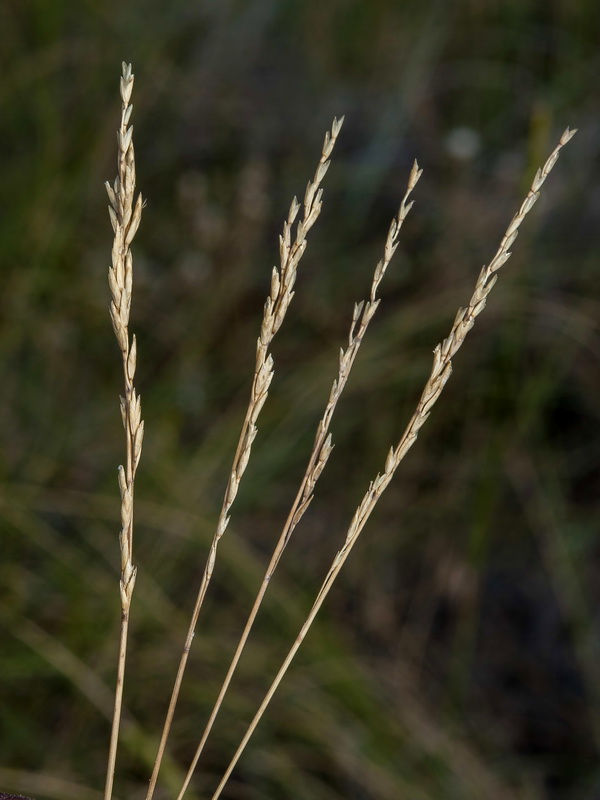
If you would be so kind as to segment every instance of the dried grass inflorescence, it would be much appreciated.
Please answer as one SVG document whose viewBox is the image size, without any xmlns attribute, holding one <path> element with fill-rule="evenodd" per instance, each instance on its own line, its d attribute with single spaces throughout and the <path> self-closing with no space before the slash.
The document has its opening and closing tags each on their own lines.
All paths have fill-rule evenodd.
<svg viewBox="0 0 600 800">
<path fill-rule="evenodd" d="M 119 140 L 118 176 L 113 186 L 107 185 L 110 202 L 109 210 L 115 236 L 109 278 L 111 294 L 110 316 L 122 354 L 125 384 L 121 407 L 127 442 L 127 465 L 118 469 L 121 494 L 121 591 L 122 623 L 115 705 L 104 800 L 111 798 L 123 689 L 129 613 L 136 572 L 132 561 L 134 482 L 143 440 L 140 400 L 135 390 L 136 342 L 129 334 L 132 281 L 131 243 L 139 224 L 143 205 L 141 195 L 135 200 L 135 165 L 130 121 L 133 78 L 130 65 L 123 64 L 121 83 L 122 113 Z M 153 796 L 169 736 L 198 619 L 216 562 L 218 545 L 228 525 L 232 506 L 249 461 L 257 430 L 257 420 L 267 398 L 274 371 L 270 345 L 281 326 L 293 296 L 299 262 L 307 246 L 307 235 L 321 213 L 322 183 L 329 166 L 332 152 L 344 119 L 333 121 L 331 132 L 326 134 L 317 169 L 305 192 L 303 203 L 293 200 L 280 237 L 280 266 L 273 269 L 258 340 L 250 395 L 214 535 L 208 555 L 174 683 L 146 798 Z M 389 450 L 382 472 L 374 478 L 355 512 L 342 545 L 333 560 L 300 631 L 283 662 L 212 797 L 217 800 L 304 639 L 333 584 L 376 505 L 431 412 L 452 372 L 451 362 L 481 312 L 496 281 L 498 270 L 508 261 L 521 224 L 539 197 L 540 189 L 557 160 L 561 149 L 576 133 L 567 129 L 543 167 L 537 171 L 529 192 L 510 223 L 491 262 L 481 270 L 468 305 L 458 311 L 448 337 L 435 347 L 432 369 L 415 410 L 397 445 Z M 252 608 L 177 800 L 182 800 L 226 694 L 274 572 L 291 537 L 313 498 L 315 487 L 334 447 L 329 427 L 365 335 L 380 302 L 377 292 L 398 245 L 399 232 L 413 204 L 409 199 L 422 173 L 415 161 L 398 213 L 389 227 L 382 257 L 375 268 L 368 300 L 355 304 L 346 349 L 340 351 L 339 365 L 316 434 L 303 479 L 274 549 Z"/>
<path fill-rule="evenodd" d="M 378 501 L 389 484 L 400 463 L 417 438 L 419 431 L 429 416 L 451 374 L 451 360 L 463 343 L 476 318 L 485 307 L 487 297 L 497 280 L 497 272 L 510 257 L 511 253 L 509 249 L 517 238 L 519 227 L 539 197 L 539 190 L 558 159 L 560 151 L 577 131 L 566 128 L 558 144 L 542 168 L 538 169 L 529 192 L 509 225 L 491 262 L 481 270 L 472 296 L 466 309 L 459 309 L 448 337 L 434 349 L 434 360 L 432 370 L 416 409 L 397 446 L 390 448 L 383 471 L 370 484 L 352 519 L 343 545 L 334 558 L 305 622 L 288 653 L 230 763 L 212 799 L 217 800 L 234 768 L 308 632 L 318 612 Z"/>
<path fill-rule="evenodd" d="M 121 569 L 120 587 L 122 620 L 117 685 L 105 795 L 106 800 L 111 799 L 124 681 L 129 613 L 136 577 L 136 568 L 133 563 L 133 515 L 134 483 L 142 448 L 144 425 L 141 415 L 141 402 L 134 386 L 137 355 L 137 348 L 135 335 L 130 340 L 129 327 L 133 280 L 133 263 L 131 244 L 140 223 L 143 205 L 141 193 L 135 198 L 136 173 L 133 140 L 133 127 L 129 125 L 133 107 L 130 103 L 134 80 L 131 64 L 123 63 L 120 89 L 122 108 L 120 127 L 117 132 L 118 148 L 118 172 L 113 185 L 105 184 L 109 199 L 109 212 L 114 234 L 111 265 L 108 272 L 108 278 L 111 297 L 110 316 L 122 358 L 124 377 L 124 394 L 120 399 L 121 414 L 126 436 L 126 465 L 118 467 L 118 479 L 121 498 L 121 530 L 120 535 Z"/>
<path fill-rule="evenodd" d="M 268 395 L 269 388 L 273 377 L 273 359 L 269 351 L 271 344 L 283 321 L 293 297 L 299 262 L 306 249 L 308 233 L 321 213 L 323 190 L 320 186 L 329 168 L 331 155 L 343 123 L 343 118 L 333 121 L 331 131 L 326 133 L 321 154 L 313 179 L 308 183 L 302 205 L 294 196 L 279 240 L 280 266 L 272 269 L 270 293 L 265 303 L 262 323 L 256 347 L 256 359 L 249 403 L 239 438 L 214 536 L 198 592 L 171 697 L 146 800 L 152 799 L 179 695 L 182 681 L 201 608 L 213 573 L 218 546 L 230 520 L 229 512 L 237 494 L 241 480 L 249 461 L 252 445 L 257 433 L 257 420 Z M 301 208 L 303 212 L 294 232 L 293 227 Z"/>
<path fill-rule="evenodd" d="M 369 299 L 355 304 L 348 339 L 348 348 L 340 350 L 338 374 L 332 385 L 324 413 L 318 425 L 313 446 L 301 484 L 272 555 L 227 673 L 191 764 L 178 799 L 182 798 L 192 777 L 200 756 L 229 687 L 240 658 L 271 580 L 286 547 L 294 531 L 313 499 L 315 487 L 333 449 L 332 439 L 329 430 L 334 413 L 347 382 L 361 344 L 380 301 L 377 297 L 377 291 L 389 264 L 398 246 L 398 238 L 402 225 L 412 206 L 408 200 L 422 173 L 415 161 L 410 174 L 407 188 L 397 215 L 390 224 L 382 258 L 375 267 Z"/>
</svg>

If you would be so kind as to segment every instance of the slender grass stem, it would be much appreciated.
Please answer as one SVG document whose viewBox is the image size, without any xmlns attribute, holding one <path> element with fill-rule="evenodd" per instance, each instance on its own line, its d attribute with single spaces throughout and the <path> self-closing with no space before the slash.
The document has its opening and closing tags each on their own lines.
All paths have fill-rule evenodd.
<svg viewBox="0 0 600 800">
<path fill-rule="evenodd" d="M 105 789 L 104 800 L 110 800 L 112 793 L 116 763 L 122 707 L 126 662 L 129 621 L 129 612 L 122 614 L 119 649 L 118 666 L 111 733 Z"/>
<path fill-rule="evenodd" d="M 119 466 L 118 477 L 121 500 L 121 525 L 120 540 L 121 562 L 120 592 L 121 602 L 121 628 L 115 698 L 105 788 L 104 800 L 111 800 L 117 754 L 125 676 L 128 632 L 131 601 L 136 579 L 136 568 L 133 564 L 133 505 L 135 476 L 141 454 L 144 426 L 141 416 L 141 403 L 133 385 L 137 360 L 137 347 L 135 335 L 130 340 L 129 325 L 133 279 L 133 261 L 130 246 L 140 222 L 143 205 L 141 194 L 134 202 L 135 188 L 135 161 L 132 136 L 133 129 L 129 124 L 133 107 L 130 103 L 134 80 L 131 65 L 123 63 L 120 90 L 122 103 L 121 124 L 117 133 L 118 145 L 118 173 L 113 185 L 106 184 L 109 201 L 109 212 L 114 234 L 111 265 L 108 274 L 111 297 L 110 316 L 121 353 L 124 373 L 124 396 L 120 398 L 121 413 L 126 437 L 126 467 Z"/>
<path fill-rule="evenodd" d="M 343 119 L 334 119 L 331 131 L 326 134 L 320 158 L 312 181 L 308 182 L 302 206 L 294 197 L 280 237 L 280 269 L 273 268 L 270 294 L 266 301 L 260 334 L 257 342 L 255 367 L 249 403 L 239 438 L 213 540 L 196 599 L 170 699 L 146 800 L 152 800 L 170 732 L 192 643 L 200 613 L 214 569 L 218 546 L 230 520 L 229 513 L 236 496 L 250 457 L 252 444 L 257 434 L 256 422 L 267 397 L 270 384 L 273 377 L 273 359 L 269 351 L 270 346 L 282 323 L 294 293 L 293 289 L 297 275 L 297 267 L 307 245 L 307 234 L 318 218 L 322 205 L 322 190 L 320 185 L 330 165 L 330 157 L 343 123 Z M 292 243 L 292 229 L 301 207 L 304 213 L 296 227 L 295 237 Z"/>
</svg>

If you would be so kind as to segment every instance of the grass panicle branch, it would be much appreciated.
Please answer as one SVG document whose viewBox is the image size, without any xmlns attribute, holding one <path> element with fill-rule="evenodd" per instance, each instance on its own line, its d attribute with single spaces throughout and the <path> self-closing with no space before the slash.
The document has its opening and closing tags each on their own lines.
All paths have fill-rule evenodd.
<svg viewBox="0 0 600 800">
<path fill-rule="evenodd" d="M 141 416 L 140 398 L 134 387 L 137 352 L 135 335 L 130 340 L 129 325 L 133 279 L 133 261 L 130 247 L 140 222 L 143 205 L 141 194 L 135 200 L 135 163 L 133 141 L 133 127 L 129 125 L 133 107 L 130 103 L 134 80 L 131 64 L 123 63 L 120 90 L 122 104 L 121 123 L 117 133 L 118 147 L 118 173 L 113 185 L 105 183 L 109 199 L 109 212 L 114 234 L 111 265 L 108 274 L 111 298 L 110 314 L 115 335 L 121 352 L 124 376 L 124 394 L 120 399 L 121 414 L 126 436 L 126 465 L 118 468 L 118 478 L 121 500 L 121 525 L 120 540 L 121 562 L 120 592 L 121 602 L 121 627 L 114 709 L 104 799 L 111 800 L 113 785 L 123 697 L 130 607 L 136 578 L 136 568 L 133 564 L 133 506 L 135 477 L 141 454 L 144 426 Z"/>
<path fill-rule="evenodd" d="M 298 265 L 307 245 L 307 235 L 321 213 L 323 191 L 321 184 L 330 165 L 330 158 L 343 123 L 343 118 L 333 121 L 331 131 L 326 134 L 321 154 L 313 179 L 308 183 L 302 204 L 294 197 L 279 240 L 280 266 L 272 271 L 270 293 L 265 303 L 263 318 L 256 348 L 256 360 L 249 402 L 239 438 L 214 535 L 192 614 L 169 704 L 146 799 L 152 800 L 170 731 L 198 619 L 214 569 L 218 546 L 230 520 L 229 513 L 239 489 L 240 483 L 250 457 L 252 445 L 257 433 L 257 420 L 267 397 L 274 370 L 273 359 L 269 351 L 271 344 L 283 321 L 294 294 Z M 294 225 L 301 209 L 303 213 L 294 231 Z"/>
<path fill-rule="evenodd" d="M 529 191 L 510 223 L 493 258 L 488 265 L 483 267 L 477 279 L 474 291 L 467 306 L 459 309 L 449 334 L 434 350 L 433 366 L 414 413 L 396 447 L 391 448 L 387 456 L 383 471 L 371 482 L 350 523 L 343 546 L 335 556 L 304 623 L 245 734 L 211 800 L 219 798 L 231 774 L 310 628 L 318 612 L 377 503 L 392 479 L 400 463 L 417 438 L 419 431 L 429 416 L 451 374 L 453 357 L 458 352 L 477 317 L 484 309 L 489 294 L 496 282 L 498 270 L 507 262 L 511 255 L 510 248 L 517 238 L 520 226 L 538 198 L 542 186 L 558 159 L 562 147 L 567 144 L 576 132 L 567 128 L 544 165 L 536 173 Z"/>
<path fill-rule="evenodd" d="M 268 587 L 285 549 L 295 529 L 312 501 L 316 484 L 325 467 L 333 448 L 329 430 L 336 407 L 345 387 L 362 341 L 380 302 L 376 293 L 398 245 L 398 239 L 402 225 L 412 206 L 408 200 L 422 173 L 415 161 L 410 173 L 408 185 L 397 215 L 391 222 L 385 244 L 383 257 L 375 268 L 368 300 L 355 304 L 348 339 L 348 347 L 340 352 L 338 376 L 333 382 L 324 413 L 318 425 L 313 446 L 301 484 L 274 550 L 230 665 L 192 761 L 178 799 L 182 798 L 191 780 L 201 754 L 229 687 Z"/>
</svg>

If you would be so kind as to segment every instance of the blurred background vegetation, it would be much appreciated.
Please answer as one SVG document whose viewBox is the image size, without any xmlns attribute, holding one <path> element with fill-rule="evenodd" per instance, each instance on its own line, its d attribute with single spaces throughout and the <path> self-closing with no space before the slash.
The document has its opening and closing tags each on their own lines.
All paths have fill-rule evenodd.
<svg viewBox="0 0 600 800">
<path fill-rule="evenodd" d="M 116 788 L 118 798 L 143 798 L 159 729 L 247 400 L 255 342 L 282 223 L 292 196 L 303 192 L 334 114 L 347 117 L 326 182 L 324 211 L 309 240 L 290 314 L 274 346 L 276 377 L 199 627 L 160 797 L 170 798 L 193 751 L 303 469 L 355 302 L 364 297 L 415 156 L 425 171 L 382 294 L 383 300 L 332 428 L 336 447 L 313 505 L 287 550 L 223 714 L 209 742 L 191 796 L 205 797 L 222 771 L 298 628 L 361 495 L 406 424 L 429 372 L 432 347 L 444 336 L 484 262 L 489 260 L 533 175 L 567 125 L 581 129 L 558 164 L 463 352 L 442 400 L 383 500 L 229 785 L 224 797 L 347 800 L 593 800 L 600 797 L 600 656 L 598 641 L 600 343 L 598 282 L 600 5 L 589 0 L 430 0 L 222 0 L 218 2 L 3 0 L 0 10 L 0 234 L 3 284 L 0 302 L 0 789 L 39 797 L 96 800 L 103 784 L 119 624 L 117 467 L 124 455 L 118 401 L 122 371 L 107 312 L 111 234 L 102 182 L 115 176 L 118 79 L 123 58 L 135 65 L 134 120 L 139 186 L 149 202 L 134 247 L 136 278 L 131 324 L 139 342 L 138 375 L 147 434 L 137 483 L 135 596 L 125 725 Z"/>
</svg>

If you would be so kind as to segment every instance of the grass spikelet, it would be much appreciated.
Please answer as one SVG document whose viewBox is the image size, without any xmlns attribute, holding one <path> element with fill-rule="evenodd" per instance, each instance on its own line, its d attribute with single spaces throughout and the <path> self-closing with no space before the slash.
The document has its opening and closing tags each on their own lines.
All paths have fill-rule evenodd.
<svg viewBox="0 0 600 800">
<path fill-rule="evenodd" d="M 109 199 L 109 213 L 114 234 L 111 264 L 108 275 L 111 298 L 109 310 L 114 331 L 121 352 L 124 376 L 124 395 L 119 399 L 126 440 L 126 465 L 118 467 L 118 480 L 121 499 L 121 525 L 120 540 L 121 562 L 120 592 L 121 600 L 121 628 L 114 709 L 104 799 L 110 800 L 112 794 L 123 696 L 130 608 L 136 577 L 136 568 L 133 563 L 133 509 L 135 476 L 141 455 L 144 427 L 141 417 L 141 402 L 134 386 L 137 357 L 136 337 L 130 338 L 129 325 L 133 280 L 133 260 L 130 247 L 140 222 L 143 205 L 141 194 L 135 200 L 135 162 L 133 142 L 133 128 L 129 123 L 133 107 L 130 103 L 134 80 L 131 64 L 123 63 L 120 90 L 122 105 L 120 128 L 117 133 L 118 147 L 118 173 L 113 185 L 105 183 Z"/>
<path fill-rule="evenodd" d="M 248 407 L 239 438 L 213 539 L 199 589 L 182 653 L 162 733 L 159 747 L 147 795 L 147 800 L 152 798 L 173 719 L 188 658 L 201 608 L 214 570 L 218 546 L 229 522 L 229 512 L 237 494 L 241 480 L 247 466 L 256 434 L 258 417 L 267 397 L 274 370 L 273 358 L 269 351 L 270 346 L 284 319 L 294 294 L 293 288 L 296 282 L 298 265 L 307 245 L 307 235 L 321 213 L 323 191 L 320 185 L 328 169 L 332 152 L 343 123 L 343 118 L 333 121 L 331 131 L 326 134 L 320 158 L 313 179 L 308 183 L 302 205 L 294 196 L 280 238 L 280 266 L 273 269 L 269 296 L 265 303 L 263 317 L 256 347 L 256 359 Z M 301 209 L 303 214 L 294 231 L 294 225 Z"/>
</svg>

